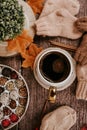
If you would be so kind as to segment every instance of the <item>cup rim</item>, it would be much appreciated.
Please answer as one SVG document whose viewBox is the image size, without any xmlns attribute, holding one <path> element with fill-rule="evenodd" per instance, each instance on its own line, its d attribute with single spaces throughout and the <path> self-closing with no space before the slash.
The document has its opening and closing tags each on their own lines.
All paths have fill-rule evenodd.
<svg viewBox="0 0 87 130">
<path fill-rule="evenodd" d="M 37 66 L 38 73 L 40 77 L 43 81 L 44 82 L 49 85 L 52 86 L 61 86 L 70 79 L 70 78 L 72 74 L 73 69 L 73 65 L 71 60 L 72 58 L 70 54 L 66 51 L 60 48 L 56 47 L 50 47 L 44 50 L 40 53 L 39 54 L 37 57 L 38 61 Z M 59 83 L 50 82 L 43 77 L 39 69 L 39 65 L 42 58 L 45 54 L 46 54 L 50 52 L 58 52 L 62 54 L 67 57 L 67 58 L 69 61 L 71 68 L 68 76 L 64 81 L 58 82 Z"/>
</svg>

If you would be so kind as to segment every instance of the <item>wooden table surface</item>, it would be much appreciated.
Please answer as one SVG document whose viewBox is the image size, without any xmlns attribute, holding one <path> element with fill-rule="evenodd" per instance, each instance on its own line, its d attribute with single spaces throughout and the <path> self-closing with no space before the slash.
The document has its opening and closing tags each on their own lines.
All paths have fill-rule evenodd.
<svg viewBox="0 0 87 130">
<path fill-rule="evenodd" d="M 15 68 L 18 72 L 20 68 L 21 69 L 21 73 L 25 79 L 28 85 L 30 93 L 30 101 L 28 109 L 24 117 L 18 125 L 11 129 L 12 130 L 35 130 L 35 127 L 39 125 L 40 119 L 39 119 L 44 103 L 48 96 L 48 90 L 45 89 L 40 86 L 37 82 L 34 77 L 33 72 L 30 68 L 25 69 L 21 68 L 21 64 L 22 60 L 20 56 L 18 54 L 17 56 L 5 58 L 0 58 L 0 63 L 3 64 L 8 65 L 14 68 Z M 57 100 L 55 104 L 50 104 L 50 102 L 47 106 L 45 113 L 47 113 L 57 108 L 62 105 L 66 105 L 70 106 L 76 110 L 77 114 L 77 121 L 75 125 L 70 129 L 73 130 L 80 130 L 80 128 L 86 123 L 87 125 L 87 102 L 82 100 L 77 100 L 75 96 L 76 86 L 77 86 L 77 82 L 75 81 L 71 86 L 63 91 L 59 92 L 57 92 Z M 67 40 L 63 38 L 53 37 L 55 38 L 48 38 L 50 37 L 44 38 L 35 36 L 35 42 L 40 45 L 44 47 L 45 48 L 47 48 L 53 45 L 50 45 L 49 40 L 57 41 L 65 43 L 78 45 L 80 42 L 80 40 L 76 40 L 72 41 L 73 40 Z M 79 0 L 79 1 L 81 5 L 80 11 L 77 17 L 86 16 L 87 16 L 87 0 Z"/>
</svg>

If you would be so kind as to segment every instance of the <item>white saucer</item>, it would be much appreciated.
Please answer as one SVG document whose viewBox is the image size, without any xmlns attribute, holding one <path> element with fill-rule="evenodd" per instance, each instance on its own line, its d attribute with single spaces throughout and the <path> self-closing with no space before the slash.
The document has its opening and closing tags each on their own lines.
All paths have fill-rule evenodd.
<svg viewBox="0 0 87 130">
<path fill-rule="evenodd" d="M 33 26 L 35 21 L 35 16 L 30 6 L 25 2 L 21 0 L 18 0 L 19 4 L 23 6 L 23 9 L 25 17 L 25 21 L 24 28 L 25 30 L 29 30 L 29 35 L 33 38 L 35 34 Z M 3 57 L 13 56 L 17 54 L 17 52 L 9 51 L 7 51 L 7 47 L 8 43 L 6 42 L 4 42 L 0 41 L 0 56 Z"/>
</svg>

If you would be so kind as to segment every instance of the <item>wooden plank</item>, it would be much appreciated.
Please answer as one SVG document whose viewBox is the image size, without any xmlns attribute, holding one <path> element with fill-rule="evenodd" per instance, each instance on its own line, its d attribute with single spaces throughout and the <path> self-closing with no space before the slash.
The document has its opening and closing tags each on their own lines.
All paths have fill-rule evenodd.
<svg viewBox="0 0 87 130">
<path fill-rule="evenodd" d="M 18 56 L 8 57 L 0 57 L 0 64 L 4 64 L 12 67 L 18 71 L 19 71 L 19 70 L 21 66 L 21 59 L 20 55 L 16 55 Z"/>
</svg>

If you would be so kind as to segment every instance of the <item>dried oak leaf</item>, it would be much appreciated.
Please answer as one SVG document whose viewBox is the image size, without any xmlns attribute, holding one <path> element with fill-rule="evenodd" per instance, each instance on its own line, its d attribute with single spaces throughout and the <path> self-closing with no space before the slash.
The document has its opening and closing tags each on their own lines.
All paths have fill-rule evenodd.
<svg viewBox="0 0 87 130">
<path fill-rule="evenodd" d="M 27 47 L 29 46 L 29 44 L 33 42 L 33 39 L 28 35 L 28 31 L 24 30 L 21 35 L 18 36 L 12 40 L 9 40 L 8 43 L 7 50 L 11 51 L 15 51 L 21 53 L 25 52 Z"/>
<path fill-rule="evenodd" d="M 38 46 L 34 43 L 33 43 L 31 44 L 30 45 L 28 50 L 28 54 L 32 56 L 36 57 L 36 55 L 37 55 L 42 51 L 42 47 L 36 47 Z"/>
<path fill-rule="evenodd" d="M 27 0 L 27 2 L 31 7 L 36 15 L 38 12 L 40 14 L 42 10 L 43 6 L 43 4 L 44 0 Z"/>
<path fill-rule="evenodd" d="M 25 60 L 23 62 L 22 67 L 26 67 L 25 68 L 29 67 L 33 68 L 33 65 L 36 57 L 40 52 L 41 50 L 42 52 L 42 48 L 41 47 L 37 47 L 37 45 L 31 42 L 33 42 L 33 39 L 29 36 L 27 31 L 25 29 L 22 34 L 15 38 L 15 39 L 8 41 L 8 45 L 7 49 L 11 51 L 16 51 L 20 53 L 21 55 Z"/>
<path fill-rule="evenodd" d="M 37 45 L 33 43 L 32 44 L 31 43 L 29 47 L 26 51 L 26 53 L 22 53 L 22 57 L 26 60 L 23 61 L 22 67 L 27 68 L 27 67 L 31 67 L 33 70 L 33 66 L 36 56 L 42 51 L 42 47 L 37 47 Z"/>
</svg>

